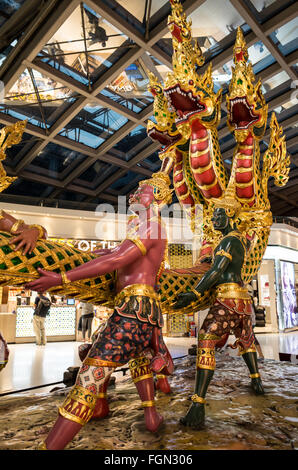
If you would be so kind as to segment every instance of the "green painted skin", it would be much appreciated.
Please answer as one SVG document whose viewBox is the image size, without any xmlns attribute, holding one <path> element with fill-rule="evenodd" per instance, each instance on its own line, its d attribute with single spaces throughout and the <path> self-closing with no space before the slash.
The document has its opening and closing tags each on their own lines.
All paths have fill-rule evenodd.
<svg viewBox="0 0 298 470">
<path fill-rule="evenodd" d="M 222 239 L 214 250 L 214 261 L 211 267 L 205 274 L 195 288 L 198 293 L 202 294 L 207 290 L 218 285 L 226 283 L 234 283 L 243 284 L 241 273 L 245 258 L 247 246 L 243 244 L 248 242 L 240 241 L 241 233 L 235 230 L 231 224 L 231 220 L 227 215 L 223 208 L 217 208 L 214 212 L 212 219 L 214 229 L 220 231 L 223 235 Z M 192 292 L 187 292 L 179 295 L 174 307 L 178 309 L 188 306 L 192 302 L 197 300 L 196 295 Z M 225 256 L 216 254 L 219 250 L 223 250 L 232 256 L 232 260 Z"/>
<path fill-rule="evenodd" d="M 206 273 L 195 288 L 197 292 L 202 294 L 209 289 L 225 283 L 233 283 L 244 284 L 241 275 L 242 267 L 245 261 L 247 247 L 247 242 L 239 240 L 240 232 L 235 231 L 231 224 L 231 222 L 224 209 L 219 208 L 214 211 L 212 222 L 215 230 L 219 230 L 223 234 L 223 238 L 217 246 L 215 250 L 214 262 L 212 266 Z M 193 402 L 189 408 L 185 416 L 180 419 L 180 423 L 184 425 L 198 430 L 203 428 L 205 417 L 205 406 L 201 403 Z M 197 369 L 195 389 L 195 393 L 200 397 L 205 398 L 209 384 L 214 374 L 214 370 Z M 251 374 L 258 373 L 257 356 L 255 352 L 246 352 L 242 356 Z M 197 300 L 196 295 L 192 292 L 188 292 L 179 295 L 174 308 L 179 308 L 184 307 Z M 262 384 L 261 378 L 253 378 L 251 382 L 252 389 L 256 395 L 262 395 L 264 391 Z M 232 256 L 232 260 L 223 255 L 215 255 L 219 250 L 223 250 Z"/>
</svg>

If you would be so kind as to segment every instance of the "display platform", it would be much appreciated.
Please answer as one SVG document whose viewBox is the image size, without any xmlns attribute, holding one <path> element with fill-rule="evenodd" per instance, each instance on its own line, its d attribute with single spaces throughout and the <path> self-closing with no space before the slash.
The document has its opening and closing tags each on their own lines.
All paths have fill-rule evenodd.
<svg viewBox="0 0 298 470">
<path fill-rule="evenodd" d="M 189 398 L 193 392 L 196 357 L 190 356 L 175 361 L 176 367 L 174 375 L 169 379 L 173 394 L 167 395 L 157 392 L 157 409 L 163 412 L 164 423 L 158 432 L 153 434 L 145 429 L 142 410 L 135 386 L 129 377 L 114 387 L 108 389 L 110 408 L 110 416 L 98 422 L 90 421 L 73 440 L 68 446 L 68 450 L 172 450 L 183 450 L 187 451 L 200 450 L 287 450 L 298 449 L 298 427 L 296 406 L 298 366 L 290 363 L 266 359 L 260 366 L 266 394 L 262 396 L 256 396 L 251 392 L 249 375 L 243 360 L 239 358 L 228 357 L 223 354 L 216 354 L 217 369 L 208 394 L 206 410 L 206 426 L 202 432 L 194 431 L 179 424 L 179 418 L 185 414 L 189 406 Z M 34 450 L 38 442 L 45 438 L 57 414 L 57 407 L 64 401 L 64 396 L 69 389 L 45 394 L 24 393 L 17 396 L 8 396 L 0 398 L 0 450 Z"/>
</svg>

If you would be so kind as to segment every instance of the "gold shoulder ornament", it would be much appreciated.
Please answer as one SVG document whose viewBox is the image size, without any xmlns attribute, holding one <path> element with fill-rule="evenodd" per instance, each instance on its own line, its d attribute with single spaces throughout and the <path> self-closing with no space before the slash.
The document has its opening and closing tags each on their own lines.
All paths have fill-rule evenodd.
<svg viewBox="0 0 298 470">
<path fill-rule="evenodd" d="M 231 254 L 222 249 L 218 251 L 217 251 L 214 256 L 223 256 L 227 258 L 228 258 L 231 262 L 233 258 Z"/>
</svg>

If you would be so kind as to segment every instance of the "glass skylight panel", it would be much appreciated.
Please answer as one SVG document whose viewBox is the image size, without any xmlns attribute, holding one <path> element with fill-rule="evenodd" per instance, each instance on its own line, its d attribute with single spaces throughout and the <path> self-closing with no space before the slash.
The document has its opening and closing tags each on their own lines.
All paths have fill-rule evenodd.
<svg viewBox="0 0 298 470">
<path fill-rule="evenodd" d="M 5 95 L 3 102 L 0 105 L 0 111 L 5 112 L 19 119 L 27 119 L 32 124 L 41 127 L 46 128 L 50 127 L 67 108 L 71 104 L 75 101 L 75 95 L 70 89 L 33 69 L 25 69 L 19 78 Z"/>
<path fill-rule="evenodd" d="M 161 61 L 151 54 L 147 52 L 147 54 L 150 58 L 152 62 L 152 65 L 155 70 L 151 70 L 155 75 L 159 76 L 162 80 L 164 82 L 168 73 L 173 71 L 169 67 L 161 62 Z M 155 71 L 156 69 L 156 73 Z"/>
<path fill-rule="evenodd" d="M 279 73 L 270 78 L 269 79 L 262 82 L 262 90 L 264 94 L 269 91 L 272 90 L 277 87 L 284 83 L 290 79 L 289 75 L 284 71 L 283 71 Z"/>
<path fill-rule="evenodd" d="M 283 54 L 286 55 L 292 52 L 298 48 L 298 39 L 297 35 L 298 27 L 298 16 L 292 20 L 274 31 L 270 36 L 274 42 L 278 45 L 278 47 Z"/>
<path fill-rule="evenodd" d="M 25 1 L 26 0 L 0 0 L 0 24 L 1 34 L 0 57 L 0 67 L 6 59 L 9 54 L 12 50 L 17 44 L 19 40 L 23 33 L 18 30 L 16 35 L 13 25 L 14 20 L 13 19 L 14 14 L 18 11 Z"/>
<path fill-rule="evenodd" d="M 118 102 L 124 106 L 138 113 L 139 112 L 153 102 L 152 94 L 148 90 L 149 79 L 146 72 L 139 60 L 127 66 L 125 70 L 121 71 L 117 77 L 110 83 L 102 93 L 103 94 Z"/>
<path fill-rule="evenodd" d="M 0 27 L 2 27 L 8 19 L 10 19 L 13 15 L 22 5 L 25 1 L 26 0 L 0 0 Z"/>
<path fill-rule="evenodd" d="M 128 99 L 118 94 L 111 91 L 107 88 L 104 88 L 98 96 L 102 95 L 107 97 L 112 100 L 137 114 L 141 112 L 146 106 L 143 101 L 145 101 L 146 100 L 132 98 L 134 99 Z"/>
<path fill-rule="evenodd" d="M 119 58 L 119 51 L 122 47 L 126 50 L 132 44 L 128 37 L 99 15 L 85 3 L 82 8 L 79 5 L 53 36 L 38 55 L 38 59 L 46 63 L 86 85 L 93 83 L 98 76 L 98 68 L 105 70 L 111 67 Z"/>
<path fill-rule="evenodd" d="M 154 15 L 162 6 L 168 3 L 168 0 L 152 0 L 151 5 L 150 12 L 148 12 L 146 8 L 146 3 L 148 7 L 148 2 L 145 0 L 117 0 L 117 3 L 124 8 L 142 23 L 144 22 L 144 18 L 150 13 L 150 17 Z"/>
<path fill-rule="evenodd" d="M 124 158 L 128 161 L 133 157 L 140 152 L 149 145 L 150 145 L 152 141 L 147 135 L 147 130 L 142 126 L 138 126 L 124 137 L 121 141 L 116 144 L 114 148 L 118 151 L 123 152 Z"/>
<path fill-rule="evenodd" d="M 80 125 L 74 126 L 76 125 L 71 123 L 58 134 L 78 143 L 80 143 L 92 148 L 97 148 L 100 144 L 104 142 L 104 139 L 103 139 L 80 128 Z"/>
<path fill-rule="evenodd" d="M 261 12 L 269 6 L 276 2 L 276 0 L 250 0 L 250 1 L 259 13 L 260 12 Z"/>
<path fill-rule="evenodd" d="M 64 129 L 59 134 L 79 143 L 81 143 L 89 147 L 96 148 L 100 146 L 103 142 L 109 138 L 119 129 L 129 121 L 126 118 L 112 110 L 102 107 L 98 105 L 88 104 L 71 122 L 66 125 Z"/>
<path fill-rule="evenodd" d="M 127 173 L 112 184 L 109 189 L 117 190 L 119 194 L 128 194 L 126 193 L 130 190 L 129 188 L 133 189 L 135 185 L 136 187 L 138 183 L 138 182 L 144 179 L 144 175 L 140 175 L 135 173 L 132 171 L 128 171 Z"/>
<path fill-rule="evenodd" d="M 296 105 L 297 105 L 297 101 L 296 94 L 294 94 L 292 98 L 286 102 L 284 103 L 280 106 L 276 107 L 273 111 L 278 114 L 282 113 L 283 111 L 288 110 Z M 282 125 L 282 122 L 281 123 Z"/>
<path fill-rule="evenodd" d="M 37 197 L 42 198 L 43 192 L 47 191 L 48 187 L 47 185 L 33 181 L 29 181 L 19 178 L 13 182 L 2 194 L 13 194 L 18 196 L 29 197 Z M 26 199 L 22 202 L 25 203 Z"/>
<path fill-rule="evenodd" d="M 84 110 L 89 110 L 91 122 L 95 122 L 102 128 L 106 138 L 107 138 L 124 125 L 128 122 L 127 118 L 117 113 L 116 111 L 100 107 L 102 106 L 91 106 L 89 107 L 85 107 Z"/>
<path fill-rule="evenodd" d="M 261 41 L 258 41 L 254 44 L 248 48 L 249 60 L 252 64 L 254 69 L 255 74 L 259 72 L 270 65 L 276 61 Z M 215 91 L 222 87 L 224 91 L 228 90 L 229 83 L 232 77 L 233 58 L 232 58 L 221 67 L 213 71 L 213 79 L 215 86 Z"/>
<path fill-rule="evenodd" d="M 35 172 L 39 168 L 43 168 L 54 174 L 55 177 L 64 177 L 80 163 L 87 157 L 78 152 L 66 148 L 51 142 L 37 155 L 37 156 L 32 162 L 30 169 Z"/>
<path fill-rule="evenodd" d="M 102 161 L 98 160 L 93 164 L 87 170 L 74 181 L 74 184 L 76 184 L 87 187 L 92 189 L 96 189 L 99 185 L 116 172 L 119 168 L 108 164 Z"/>
<path fill-rule="evenodd" d="M 219 43 L 232 32 L 245 23 L 241 16 L 228 0 L 206 0 L 203 4 L 192 13 L 189 17 L 192 21 L 192 32 L 193 38 L 197 39 L 199 45 L 204 53 L 210 50 L 215 50 L 219 47 Z M 169 31 L 164 37 L 166 39 L 171 41 L 171 35 Z"/>
</svg>

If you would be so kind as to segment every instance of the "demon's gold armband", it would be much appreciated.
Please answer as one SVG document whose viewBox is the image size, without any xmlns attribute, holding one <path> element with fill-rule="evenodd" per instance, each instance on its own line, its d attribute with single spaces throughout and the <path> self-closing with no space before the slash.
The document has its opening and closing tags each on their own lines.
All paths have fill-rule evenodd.
<svg viewBox="0 0 298 470">
<path fill-rule="evenodd" d="M 38 238 L 39 239 L 43 239 L 45 236 L 45 230 L 41 225 L 33 224 L 29 226 L 30 229 L 33 228 L 37 229 L 39 233 Z"/>
<path fill-rule="evenodd" d="M 135 244 L 140 250 L 143 256 L 145 256 L 147 254 L 147 250 L 145 246 L 142 241 L 138 238 L 127 238 L 127 240 L 129 240 Z"/>
<path fill-rule="evenodd" d="M 227 252 L 222 249 L 222 250 L 217 251 L 214 256 L 223 256 L 227 258 L 231 261 L 232 261 L 232 256 L 231 254 Z"/>
<path fill-rule="evenodd" d="M 65 286 L 66 286 L 72 282 L 72 281 L 68 279 L 66 272 L 62 272 L 61 275 L 62 281 L 62 285 Z"/>
<path fill-rule="evenodd" d="M 10 229 L 10 233 L 14 235 L 20 228 L 24 223 L 24 221 L 22 220 L 17 220 L 12 226 Z"/>
</svg>

